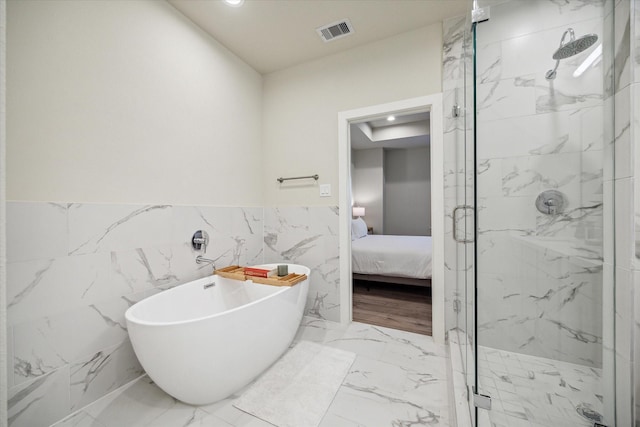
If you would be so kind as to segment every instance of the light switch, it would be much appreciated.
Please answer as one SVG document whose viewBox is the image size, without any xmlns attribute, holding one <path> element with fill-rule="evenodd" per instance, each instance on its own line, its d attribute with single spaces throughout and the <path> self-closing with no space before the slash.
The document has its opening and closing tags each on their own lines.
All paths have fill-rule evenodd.
<svg viewBox="0 0 640 427">
<path fill-rule="evenodd" d="M 330 197 L 331 195 L 331 185 L 329 184 L 322 184 L 319 186 L 320 190 L 320 197 Z"/>
</svg>

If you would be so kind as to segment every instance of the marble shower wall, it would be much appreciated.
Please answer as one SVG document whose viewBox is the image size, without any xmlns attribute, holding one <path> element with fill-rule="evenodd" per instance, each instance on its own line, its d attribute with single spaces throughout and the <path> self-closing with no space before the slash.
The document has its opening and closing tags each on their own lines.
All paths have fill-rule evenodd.
<svg viewBox="0 0 640 427">
<path fill-rule="evenodd" d="M 340 322 L 340 306 L 339 227 L 339 215 L 337 207 L 283 207 L 279 208 L 265 208 L 264 217 L 264 259 L 266 263 L 286 261 L 306 265 L 311 269 L 311 279 L 308 299 L 305 311 L 308 315 L 331 321 Z"/>
<path fill-rule="evenodd" d="M 605 136 L 604 121 L 608 107 L 605 94 L 604 60 L 577 78 L 571 75 L 588 53 L 561 61 L 556 80 L 547 81 L 543 75 L 556 64 L 551 58 L 566 28 L 573 27 L 577 35 L 596 32 L 603 41 L 605 12 L 604 1 L 559 3 L 548 0 L 523 1 L 492 5 L 490 20 L 477 26 L 477 169 L 478 266 L 478 342 L 485 346 L 594 366 L 602 365 L 602 307 L 603 243 L 603 184 L 608 145 Z M 444 79 L 445 100 L 460 99 L 461 62 L 455 47 L 462 37 L 463 20 L 451 20 L 444 24 Z M 535 200 L 539 193 L 549 188 L 566 194 L 567 208 L 561 215 L 545 215 L 535 209 Z M 466 181 L 455 165 L 460 165 L 460 154 L 452 153 L 445 168 L 453 180 L 445 189 L 447 201 L 453 201 Z M 463 125 L 450 117 L 445 124 L 446 138 L 459 139 L 464 133 Z M 454 251 L 452 239 L 447 238 L 448 254 Z"/>
<path fill-rule="evenodd" d="M 7 202 L 8 290 L 9 426 L 47 426 L 143 374 L 128 338 L 124 313 L 132 304 L 161 290 L 211 274 L 211 267 L 196 264 L 190 238 L 197 229 L 206 230 L 212 239 L 205 256 L 215 259 L 218 266 L 237 264 L 254 264 L 263 262 L 263 207 L 233 208 L 196 206 L 80 204 L 25 202 Z"/>
<path fill-rule="evenodd" d="M 629 152 L 622 152 L 621 155 L 627 155 L 634 167 L 630 169 L 633 175 L 627 189 L 632 189 L 634 202 L 632 209 L 634 210 L 634 233 L 627 236 L 635 236 L 632 242 L 632 268 L 633 274 L 629 276 L 629 289 L 634 296 L 633 300 L 628 301 L 634 301 L 633 317 L 630 314 L 627 324 L 630 330 L 633 344 L 632 358 L 634 375 L 631 386 L 631 391 L 634 398 L 634 405 L 632 409 L 632 419 L 636 426 L 640 426 L 640 0 L 634 0 L 630 2 L 629 15 L 629 55 L 628 59 L 629 69 L 629 112 L 627 116 L 629 120 Z M 632 378 L 630 374 L 627 378 Z"/>
<path fill-rule="evenodd" d="M 616 384 L 618 425 L 631 425 L 640 426 L 640 141 L 638 137 L 640 133 L 640 0 L 615 0 L 615 66 L 614 81 L 615 101 L 615 148 L 616 164 L 614 180 L 615 189 L 616 261 L 615 269 L 616 289 Z"/>
<path fill-rule="evenodd" d="M 572 2 L 560 4 L 546 0 L 511 2 L 492 7 L 491 21 L 477 25 L 477 92 L 478 282 L 478 342 L 485 346 L 597 367 L 602 367 L 603 181 L 606 160 L 604 124 L 606 114 L 603 60 L 577 78 L 572 73 L 588 57 L 589 51 L 561 61 L 555 80 L 545 80 L 545 73 L 556 64 L 551 58 L 564 31 L 571 26 L 578 36 L 595 32 L 604 43 L 604 2 Z M 565 194 L 567 206 L 562 214 L 548 215 L 535 209 L 536 198 L 544 190 L 556 190 Z"/>
</svg>

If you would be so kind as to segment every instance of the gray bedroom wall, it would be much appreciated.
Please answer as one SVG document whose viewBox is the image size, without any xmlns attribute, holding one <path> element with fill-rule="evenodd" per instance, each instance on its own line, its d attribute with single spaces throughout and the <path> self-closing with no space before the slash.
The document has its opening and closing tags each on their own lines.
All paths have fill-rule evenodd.
<svg viewBox="0 0 640 427">
<path fill-rule="evenodd" d="M 385 234 L 404 235 L 431 235 L 431 225 L 430 200 L 431 196 L 430 171 L 430 152 L 429 147 L 420 147 L 407 149 L 388 149 L 384 151 L 384 226 Z"/>
</svg>

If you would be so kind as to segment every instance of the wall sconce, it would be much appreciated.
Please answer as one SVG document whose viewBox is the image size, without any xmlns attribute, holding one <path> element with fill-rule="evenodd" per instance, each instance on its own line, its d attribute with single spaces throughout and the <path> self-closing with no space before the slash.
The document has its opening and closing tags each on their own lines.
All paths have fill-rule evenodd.
<svg viewBox="0 0 640 427">
<path fill-rule="evenodd" d="M 352 215 L 355 217 L 364 217 L 365 215 L 365 208 L 363 207 L 353 207 L 352 210 Z"/>
</svg>

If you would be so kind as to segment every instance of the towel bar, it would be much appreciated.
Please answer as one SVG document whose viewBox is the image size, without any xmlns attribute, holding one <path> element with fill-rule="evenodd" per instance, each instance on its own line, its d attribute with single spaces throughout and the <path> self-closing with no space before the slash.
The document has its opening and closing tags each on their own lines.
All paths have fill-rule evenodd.
<svg viewBox="0 0 640 427">
<path fill-rule="evenodd" d="M 280 184 L 281 183 L 286 180 L 290 180 L 305 179 L 312 178 L 317 181 L 319 179 L 319 175 L 317 174 L 314 175 L 297 177 L 281 178 L 283 177 L 277 178 L 277 180 Z"/>
</svg>

